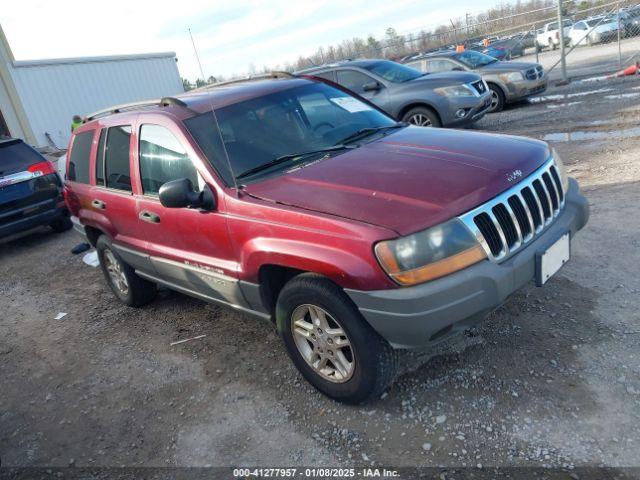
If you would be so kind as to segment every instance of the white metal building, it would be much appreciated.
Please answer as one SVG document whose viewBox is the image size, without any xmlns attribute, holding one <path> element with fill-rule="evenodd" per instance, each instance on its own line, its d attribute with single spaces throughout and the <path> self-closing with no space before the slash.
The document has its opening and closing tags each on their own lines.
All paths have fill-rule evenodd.
<svg viewBox="0 0 640 480">
<path fill-rule="evenodd" d="M 15 61 L 5 34 L 0 26 L 0 134 L 21 138 L 32 145 L 66 148 L 69 140 L 72 117 L 76 114 L 83 115 L 117 104 L 147 100 L 175 95 L 184 91 L 177 67 L 175 52 L 102 57 L 91 57 L 45 60 Z"/>
</svg>

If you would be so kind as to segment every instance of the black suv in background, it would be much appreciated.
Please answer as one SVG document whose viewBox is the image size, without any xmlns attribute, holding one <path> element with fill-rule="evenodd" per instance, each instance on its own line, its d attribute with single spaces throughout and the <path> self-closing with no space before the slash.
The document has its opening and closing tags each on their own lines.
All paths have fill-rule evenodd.
<svg viewBox="0 0 640 480">
<path fill-rule="evenodd" d="M 60 232 L 70 229 L 72 225 L 63 197 L 63 185 L 52 163 L 30 146 L 18 139 L 4 138 L 0 140 L 0 238 L 14 234 L 40 226 L 49 226 L 55 231 Z"/>
<path fill-rule="evenodd" d="M 339 62 L 294 72 L 299 75 L 310 75 L 332 81 L 348 89 L 373 103 L 390 115 L 398 120 L 425 127 L 462 127 L 470 125 L 484 116 L 491 106 L 491 95 L 486 84 L 478 74 L 471 72 L 424 73 L 409 67 L 387 60 L 354 60 Z"/>
</svg>

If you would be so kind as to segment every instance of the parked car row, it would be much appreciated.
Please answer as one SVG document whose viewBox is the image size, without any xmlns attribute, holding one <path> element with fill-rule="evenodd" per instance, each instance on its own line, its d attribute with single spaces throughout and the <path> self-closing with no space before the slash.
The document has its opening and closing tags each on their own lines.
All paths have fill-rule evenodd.
<svg viewBox="0 0 640 480">
<path fill-rule="evenodd" d="M 395 121 L 399 116 L 418 123 L 412 102 L 427 95 L 430 75 L 417 75 L 415 70 L 389 62 L 371 60 L 336 64 L 295 76 L 284 75 L 229 83 L 157 102 L 117 107 L 90 116 L 73 134 L 69 150 L 65 191 L 68 205 L 86 239 L 97 249 L 102 272 L 115 297 L 126 305 L 140 308 L 152 301 L 159 285 L 274 322 L 292 361 L 305 378 L 322 393 L 342 402 L 357 403 L 381 394 L 394 379 L 398 365 L 395 350 L 423 348 L 474 326 L 515 291 L 534 280 L 540 287 L 570 259 L 572 239 L 588 220 L 588 204 L 574 179 L 569 179 L 560 157 L 543 141 L 459 130 L 427 129 Z M 466 122 L 482 112 L 488 95 L 478 74 L 467 72 L 433 73 L 435 93 L 465 112 L 451 122 Z M 381 103 L 384 109 L 340 86 L 348 77 L 351 87 Z"/>
</svg>

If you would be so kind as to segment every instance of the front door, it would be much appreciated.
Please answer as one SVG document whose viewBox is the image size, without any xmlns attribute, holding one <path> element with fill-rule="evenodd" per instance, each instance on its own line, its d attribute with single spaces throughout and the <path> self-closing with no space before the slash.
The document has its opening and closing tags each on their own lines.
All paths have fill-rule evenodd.
<svg viewBox="0 0 640 480">
<path fill-rule="evenodd" d="M 184 146 L 188 143 L 179 129 L 158 116 L 157 123 L 141 124 L 138 129 L 138 165 L 142 190 L 138 200 L 138 215 L 141 229 L 145 232 L 150 258 L 158 279 L 178 290 L 235 305 L 243 304 L 237 279 L 237 265 L 227 229 L 226 217 L 220 212 L 220 204 L 214 212 L 188 208 L 166 208 L 160 203 L 158 195 L 161 186 L 169 181 L 185 178 L 190 179 L 195 191 L 201 191 L 205 184 L 204 177 L 194 160 L 194 153 Z"/>
<path fill-rule="evenodd" d="M 357 70 L 349 69 L 343 69 L 336 72 L 337 83 L 365 98 L 376 105 L 380 108 L 388 112 L 390 111 L 388 98 L 389 98 L 387 87 L 383 84 L 373 77 Z M 366 87 L 378 83 L 379 89 L 366 89 Z"/>
</svg>

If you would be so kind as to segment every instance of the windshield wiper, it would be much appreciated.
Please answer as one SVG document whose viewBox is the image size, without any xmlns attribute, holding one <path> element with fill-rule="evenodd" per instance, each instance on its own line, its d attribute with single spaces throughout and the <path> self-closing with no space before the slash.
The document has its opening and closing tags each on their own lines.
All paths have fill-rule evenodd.
<svg viewBox="0 0 640 480">
<path fill-rule="evenodd" d="M 353 141 L 359 138 L 364 135 L 382 130 L 389 129 L 393 129 L 402 128 L 408 125 L 400 122 L 393 125 L 372 127 L 368 127 L 360 129 L 344 138 L 339 141 L 339 144 L 345 144 Z"/>
<path fill-rule="evenodd" d="M 244 178 L 282 163 L 292 160 L 305 157 L 316 154 L 354 148 L 356 147 L 340 144 L 335 144 L 337 145 L 321 149 L 298 153 L 288 154 L 280 156 L 270 161 L 247 170 L 236 176 L 236 179 Z"/>
</svg>

